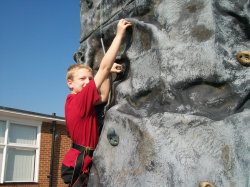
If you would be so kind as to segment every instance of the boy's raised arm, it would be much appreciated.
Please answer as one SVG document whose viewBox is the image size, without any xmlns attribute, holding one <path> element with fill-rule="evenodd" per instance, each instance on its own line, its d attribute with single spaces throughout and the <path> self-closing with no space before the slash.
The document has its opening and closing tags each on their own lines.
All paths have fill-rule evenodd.
<svg viewBox="0 0 250 187">
<path fill-rule="evenodd" d="M 109 74 L 113 64 L 116 58 L 116 56 L 118 52 L 123 39 L 126 33 L 126 28 L 132 25 L 131 22 L 128 21 L 124 19 L 120 19 L 117 25 L 117 33 L 112 43 L 102 60 L 100 64 L 99 70 L 97 72 L 94 78 L 95 83 L 97 88 L 99 89 L 104 80 L 108 77 Z"/>
</svg>

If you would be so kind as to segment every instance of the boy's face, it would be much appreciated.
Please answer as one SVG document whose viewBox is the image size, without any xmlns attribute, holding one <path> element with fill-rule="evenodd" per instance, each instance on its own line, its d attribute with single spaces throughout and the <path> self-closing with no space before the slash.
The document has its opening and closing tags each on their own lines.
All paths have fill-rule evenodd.
<svg viewBox="0 0 250 187">
<path fill-rule="evenodd" d="M 68 87 L 71 89 L 71 93 L 75 94 L 81 91 L 83 87 L 85 87 L 89 82 L 89 81 L 93 79 L 93 77 L 92 72 L 87 69 L 83 68 L 81 69 L 77 69 L 73 74 L 73 80 L 67 80 Z"/>
</svg>

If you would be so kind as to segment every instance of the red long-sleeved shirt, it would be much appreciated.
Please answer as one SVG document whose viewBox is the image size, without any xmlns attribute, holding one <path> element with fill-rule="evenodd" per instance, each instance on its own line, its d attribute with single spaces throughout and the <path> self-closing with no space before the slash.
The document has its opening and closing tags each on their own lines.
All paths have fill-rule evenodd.
<svg viewBox="0 0 250 187">
<path fill-rule="evenodd" d="M 73 142 L 80 145 L 87 147 L 95 148 L 98 142 L 98 133 L 97 120 L 95 110 L 95 106 L 96 102 L 100 99 L 95 83 L 92 79 L 79 93 L 75 94 L 68 94 L 65 105 L 65 114 L 66 126 L 70 136 Z M 71 148 L 66 154 L 63 161 L 63 165 L 70 167 L 70 166 L 75 167 L 75 162 L 77 157 L 80 152 L 78 150 Z M 92 162 L 92 158 L 86 155 L 83 166 L 83 172 L 87 169 L 89 164 Z"/>
</svg>

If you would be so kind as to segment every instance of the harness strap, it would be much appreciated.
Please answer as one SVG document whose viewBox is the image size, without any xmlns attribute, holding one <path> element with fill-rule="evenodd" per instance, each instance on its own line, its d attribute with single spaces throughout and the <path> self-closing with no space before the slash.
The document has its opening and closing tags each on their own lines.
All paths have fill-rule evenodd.
<svg viewBox="0 0 250 187">
<path fill-rule="evenodd" d="M 85 156 L 87 155 L 91 157 L 93 156 L 94 149 L 89 147 L 85 147 L 77 144 L 72 143 L 72 148 L 76 149 L 81 152 L 80 153 L 78 156 L 76 160 L 76 162 L 74 170 L 71 181 L 70 187 L 72 187 L 77 179 L 80 175 L 81 173 L 82 167 L 84 160 Z"/>
<path fill-rule="evenodd" d="M 76 149 L 81 152 L 86 151 L 86 155 L 90 156 L 91 158 L 93 155 L 93 153 L 95 149 L 90 147 L 85 147 L 78 144 L 72 143 L 72 148 Z"/>
</svg>

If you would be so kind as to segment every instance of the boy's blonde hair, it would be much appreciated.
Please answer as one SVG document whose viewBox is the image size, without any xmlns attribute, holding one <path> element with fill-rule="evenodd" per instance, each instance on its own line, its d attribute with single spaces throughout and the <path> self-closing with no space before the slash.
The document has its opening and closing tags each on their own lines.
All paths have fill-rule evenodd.
<svg viewBox="0 0 250 187">
<path fill-rule="evenodd" d="M 74 76 L 74 72 L 79 69 L 88 69 L 91 73 L 92 71 L 92 67 L 91 69 L 88 65 L 80 63 L 78 63 L 70 65 L 68 69 L 67 68 L 66 80 L 73 80 Z"/>
</svg>

